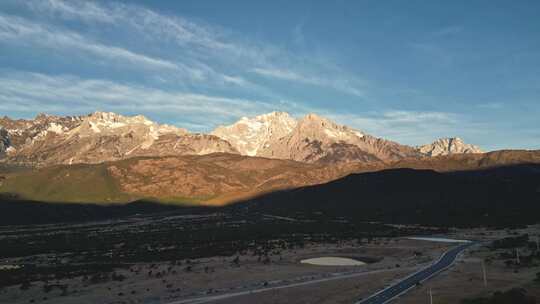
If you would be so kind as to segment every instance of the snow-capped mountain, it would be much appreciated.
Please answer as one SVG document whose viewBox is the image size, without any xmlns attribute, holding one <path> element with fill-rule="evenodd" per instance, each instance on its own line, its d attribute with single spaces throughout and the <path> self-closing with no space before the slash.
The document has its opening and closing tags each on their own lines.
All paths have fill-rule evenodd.
<svg viewBox="0 0 540 304">
<path fill-rule="evenodd" d="M 273 145 L 279 139 L 289 134 L 295 128 L 297 121 L 287 113 L 283 112 L 273 112 L 261 115 L 251 118 L 243 117 L 237 122 L 228 126 L 220 126 L 210 133 L 230 142 L 242 155 L 254 156 L 261 155 L 261 151 Z"/>
<path fill-rule="evenodd" d="M 113 113 L 96 112 L 87 116 L 63 117 L 40 114 L 34 120 L 12 120 L 6 117 L 0 119 L 0 125 L 6 129 L 11 150 L 7 155 L 7 161 L 41 166 L 54 164 L 95 163 L 122 159 L 135 156 L 152 156 L 198 154 L 204 154 L 219 152 L 237 153 L 235 149 L 227 142 L 215 136 L 200 134 L 189 134 L 187 130 L 167 125 L 161 125 L 151 121 L 143 116 L 128 117 Z"/>
<path fill-rule="evenodd" d="M 279 159 L 284 159 L 310 163 L 328 163 L 394 161 L 409 158 L 418 158 L 459 153 L 482 153 L 478 147 L 466 144 L 459 138 L 440 139 L 429 145 L 413 147 L 378 138 L 311 113 L 298 120 L 284 112 L 274 112 L 250 118 L 244 117 L 232 125 L 219 127 L 209 134 L 192 134 L 184 129 L 156 123 L 140 115 L 131 117 L 107 112 L 96 112 L 86 116 L 57 116 L 41 114 L 30 120 L 14 120 L 7 117 L 0 118 L 0 157 L 3 161 L 35 166 L 44 166 L 56 164 L 97 163 L 141 156 L 198 155 L 220 152 Z"/>
<path fill-rule="evenodd" d="M 262 152 L 261 156 L 290 159 L 307 162 L 339 162 L 360 161 L 367 162 L 384 160 L 382 161 L 418 156 L 414 150 L 407 146 L 400 145 L 396 143 L 376 138 L 347 126 L 340 125 L 328 119 L 319 116 L 315 114 L 309 114 L 301 119 L 291 133 L 286 136 L 281 138 L 273 147 L 269 147 Z"/>
<path fill-rule="evenodd" d="M 417 151 L 410 147 L 373 137 L 346 126 L 337 124 L 330 120 L 314 114 L 309 114 L 297 121 L 288 114 L 281 112 L 273 112 L 250 119 L 245 117 L 232 125 L 218 128 L 211 133 L 230 142 L 240 153 L 245 155 L 284 159 L 288 159 L 305 162 L 337 162 L 390 160 L 421 155 Z"/>
<path fill-rule="evenodd" d="M 418 151 L 428 156 L 434 156 L 455 154 L 474 153 L 484 153 L 478 146 L 464 143 L 462 139 L 458 137 L 454 138 L 441 138 L 430 144 L 425 145 L 417 147 Z"/>
</svg>

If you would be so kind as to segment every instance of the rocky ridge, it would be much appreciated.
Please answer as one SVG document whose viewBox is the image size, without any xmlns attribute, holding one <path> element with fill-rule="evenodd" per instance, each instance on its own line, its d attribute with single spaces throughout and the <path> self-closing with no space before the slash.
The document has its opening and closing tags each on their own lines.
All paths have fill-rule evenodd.
<svg viewBox="0 0 540 304">
<path fill-rule="evenodd" d="M 220 126 L 210 133 L 230 142 L 242 155 L 254 156 L 261 155 L 263 150 L 267 149 L 275 144 L 281 138 L 289 134 L 297 126 L 297 121 L 287 113 L 283 112 L 271 112 L 271 113 L 260 115 L 253 118 L 242 117 L 238 122 L 228 126 Z"/>
<path fill-rule="evenodd" d="M 279 119 L 265 121 L 264 130 L 279 130 L 279 132 L 272 132 L 273 137 L 266 136 L 267 132 L 263 133 L 263 141 L 258 137 L 256 132 L 249 132 L 246 136 L 246 132 L 236 131 L 251 120 L 243 119 L 231 126 L 219 127 L 212 133 L 221 137 L 226 140 L 233 138 L 232 144 L 242 153 L 242 147 L 238 143 L 250 142 L 255 137 L 257 142 L 264 142 L 252 155 L 271 158 L 286 159 L 311 163 L 317 162 L 328 163 L 361 161 L 359 162 L 388 161 L 411 157 L 419 157 L 423 156 L 414 148 L 368 135 L 347 126 L 337 124 L 330 120 L 315 114 L 309 114 L 297 121 L 292 118 L 287 114 L 279 114 L 280 117 L 286 117 L 287 121 L 286 128 L 279 129 L 272 124 L 281 124 Z M 261 115 L 254 119 L 259 120 Z"/>
<path fill-rule="evenodd" d="M 12 149 L 6 156 L 8 162 L 41 166 L 58 164 L 97 163 L 118 160 L 138 156 L 156 156 L 212 153 L 217 152 L 238 153 L 235 149 L 227 142 L 215 136 L 200 134 L 190 134 L 187 130 L 167 125 L 161 125 L 151 121 L 141 115 L 130 117 L 113 113 L 101 112 L 96 112 L 87 116 L 69 116 L 65 117 L 40 114 L 34 120 L 12 120 L 6 117 L 0 119 L 0 125 L 6 129 Z"/>
<path fill-rule="evenodd" d="M 452 138 L 441 138 L 430 144 L 425 145 L 417 147 L 418 151 L 428 156 L 436 156 L 456 154 L 479 153 L 483 153 L 483 151 L 477 146 L 470 144 L 466 144 L 462 139 L 458 137 Z"/>
<path fill-rule="evenodd" d="M 209 134 L 193 134 L 182 128 L 156 123 L 140 115 L 131 117 L 108 112 L 96 112 L 86 116 L 59 116 L 40 114 L 34 119 L 27 120 L 23 119 L 15 120 L 6 117 L 0 118 L 0 157 L 4 163 L 21 164 L 40 167 L 61 164 L 98 163 L 142 156 L 162 156 L 201 155 L 215 153 L 227 153 L 312 163 L 330 164 L 354 162 L 366 163 L 383 161 L 390 162 L 405 159 L 419 159 L 427 157 L 465 153 L 481 153 L 480 148 L 465 143 L 459 138 L 440 139 L 429 145 L 413 147 L 369 135 L 344 125 L 340 125 L 326 118 L 313 114 L 309 114 L 297 120 L 285 112 L 274 112 L 250 118 L 244 117 L 232 125 L 218 127 Z"/>
</svg>

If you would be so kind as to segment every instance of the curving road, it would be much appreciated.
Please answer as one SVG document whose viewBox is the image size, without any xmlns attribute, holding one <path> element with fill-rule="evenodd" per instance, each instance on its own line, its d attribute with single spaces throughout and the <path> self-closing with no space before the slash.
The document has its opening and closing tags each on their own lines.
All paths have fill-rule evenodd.
<svg viewBox="0 0 540 304">
<path fill-rule="evenodd" d="M 418 282 L 422 282 L 451 266 L 459 254 L 474 243 L 469 242 L 452 249 L 446 252 L 435 262 L 429 266 L 414 273 L 395 284 L 361 301 L 355 302 L 355 304 L 381 304 L 386 303 L 398 296 L 404 293 L 415 286 Z M 217 295 L 213 295 L 177 300 L 167 304 L 199 304 L 212 302 L 241 296 L 267 292 L 270 291 L 321 283 L 329 281 L 371 275 L 369 274 L 395 271 L 395 269 L 382 269 L 372 271 L 353 273 L 337 273 L 333 274 L 329 277 L 307 281 L 299 282 L 278 286 L 239 291 Z"/>
<path fill-rule="evenodd" d="M 259 293 L 303 286 L 321 283 L 336 280 L 366 276 L 377 273 L 393 272 L 396 269 L 381 269 L 369 271 L 352 273 L 333 273 L 328 277 L 307 281 L 291 283 L 284 285 L 272 287 L 254 289 L 235 292 L 218 295 L 206 296 L 196 298 L 184 299 L 171 302 L 167 304 L 202 304 L 235 297 Z"/>
<path fill-rule="evenodd" d="M 459 254 L 475 243 L 472 242 L 468 242 L 449 250 L 442 255 L 439 260 L 427 267 L 403 279 L 397 283 L 388 287 L 365 299 L 357 302 L 354 304 L 382 304 L 386 303 L 414 287 L 419 283 L 423 282 L 451 266 Z"/>
</svg>

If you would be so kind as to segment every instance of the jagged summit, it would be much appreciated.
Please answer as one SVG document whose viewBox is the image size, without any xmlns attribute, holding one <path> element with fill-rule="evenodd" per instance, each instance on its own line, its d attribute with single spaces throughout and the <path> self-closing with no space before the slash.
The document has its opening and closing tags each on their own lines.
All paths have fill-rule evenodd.
<svg viewBox="0 0 540 304">
<path fill-rule="evenodd" d="M 430 144 L 419 146 L 418 150 L 422 153 L 429 156 L 434 156 L 455 154 L 472 153 L 483 153 L 483 151 L 477 146 L 470 144 L 466 144 L 461 138 L 457 137 L 451 138 L 442 138 L 437 140 Z"/>
<path fill-rule="evenodd" d="M 43 166 L 55 164 L 98 163 L 138 156 L 159 156 L 170 155 L 203 154 L 218 152 L 238 153 L 228 142 L 214 136 L 189 134 L 187 130 L 168 125 L 162 125 L 154 122 L 141 115 L 133 116 L 124 116 L 116 113 L 99 111 L 85 116 L 53 116 L 42 114 L 38 115 L 35 120 L 14 120 L 7 118 L 0 119 L 0 125 L 6 129 L 7 133 L 6 139 L 10 144 L 10 153 L 2 153 L 3 158 L 7 157 L 7 162 L 21 163 L 38 166 Z M 3 152 L 7 151 L 7 147 L 2 147 Z"/>
<path fill-rule="evenodd" d="M 30 120 L 21 119 L 13 120 L 7 117 L 0 118 L 0 157 L 3 161 L 42 166 L 54 164 L 97 163 L 139 156 L 153 156 L 201 154 L 220 152 L 307 162 L 332 163 L 355 162 L 385 162 L 399 160 L 406 158 L 417 158 L 460 153 L 482 153 L 478 147 L 464 143 L 460 138 L 448 138 L 440 139 L 431 144 L 418 147 L 411 147 L 367 134 L 313 113 L 308 114 L 298 120 L 286 112 L 277 111 L 250 117 L 243 117 L 231 125 L 218 127 L 209 134 L 191 134 L 185 129 L 154 122 L 142 115 L 126 116 L 111 112 L 97 111 L 84 116 L 60 116 L 41 114 Z"/>
<path fill-rule="evenodd" d="M 311 113 L 297 120 L 285 112 L 273 112 L 250 118 L 244 117 L 232 125 L 218 127 L 211 133 L 228 141 L 242 154 L 252 156 L 258 156 L 271 158 L 288 159 L 305 162 L 321 162 L 376 161 L 394 159 L 410 156 L 417 156 L 421 155 L 412 148 L 369 136 L 359 131 L 344 125 L 340 125 L 327 118 Z"/>
<path fill-rule="evenodd" d="M 252 118 L 243 117 L 234 124 L 227 126 L 220 126 L 210 133 L 230 142 L 242 155 L 255 156 L 260 155 L 260 151 L 272 145 L 280 138 L 290 133 L 297 123 L 295 119 L 286 112 L 273 112 L 265 114 L 259 115 Z"/>
</svg>

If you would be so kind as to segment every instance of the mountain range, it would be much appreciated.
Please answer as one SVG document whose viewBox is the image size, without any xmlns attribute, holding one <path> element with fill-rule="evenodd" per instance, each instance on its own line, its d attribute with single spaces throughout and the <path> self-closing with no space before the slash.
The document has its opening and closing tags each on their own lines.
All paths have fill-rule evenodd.
<svg viewBox="0 0 540 304">
<path fill-rule="evenodd" d="M 96 112 L 85 116 L 57 116 L 41 114 L 32 120 L 0 118 L 0 193 L 22 199 L 63 202 L 123 203 L 142 199 L 187 204 L 222 205 L 244 200 L 279 191 L 323 184 L 341 179 L 351 174 L 403 168 L 424 169 L 445 172 L 475 170 L 527 163 L 540 163 L 540 153 L 536 151 L 497 151 L 484 153 L 476 146 L 464 143 L 460 138 L 444 138 L 427 145 L 413 147 L 370 135 L 311 113 L 299 119 L 283 112 L 274 112 L 250 118 L 245 117 L 231 125 L 218 127 L 208 134 L 191 133 L 185 129 L 153 122 L 142 116 L 124 116 L 114 113 Z"/>
<path fill-rule="evenodd" d="M 480 149 L 473 145 L 466 144 L 459 138 L 440 139 L 431 144 L 418 147 L 412 147 L 369 135 L 349 127 L 341 125 L 315 114 L 309 114 L 298 120 L 283 112 L 274 112 L 250 118 L 245 117 L 231 125 L 218 127 L 209 134 L 199 134 L 191 133 L 184 129 L 152 122 L 143 116 L 128 117 L 113 113 L 97 112 L 84 116 L 57 116 L 41 114 L 31 120 L 0 118 L 0 158 L 6 163 L 38 167 L 61 164 L 94 164 L 144 156 L 165 156 L 202 155 L 216 153 L 226 153 L 277 159 L 285 159 L 308 163 L 327 163 L 393 161 L 410 158 L 419 158 L 460 153 L 482 153 Z"/>
</svg>

